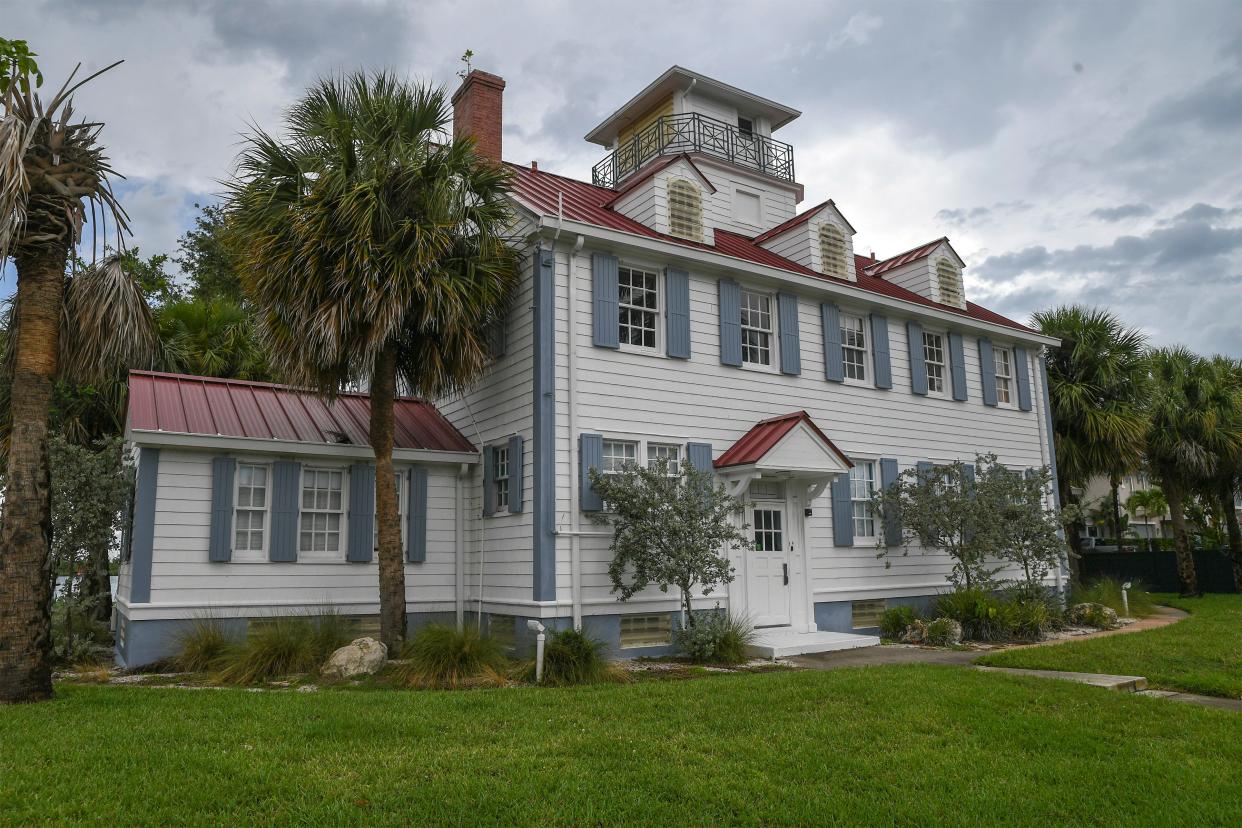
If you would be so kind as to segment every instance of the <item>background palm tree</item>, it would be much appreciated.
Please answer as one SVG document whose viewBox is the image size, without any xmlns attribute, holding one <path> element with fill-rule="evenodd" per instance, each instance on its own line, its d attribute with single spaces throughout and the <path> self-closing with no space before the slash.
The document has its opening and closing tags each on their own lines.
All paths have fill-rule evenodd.
<svg viewBox="0 0 1242 828">
<path fill-rule="evenodd" d="M 1226 542 L 1225 552 L 1231 560 L 1236 585 L 1242 590 L 1242 529 L 1239 525 L 1236 503 L 1237 496 L 1242 490 L 1242 442 L 1233 446 L 1223 445 L 1214 450 L 1215 471 L 1202 482 L 1199 493 L 1202 500 L 1214 504 L 1224 526 Z M 1220 379 L 1221 384 L 1232 390 L 1234 395 L 1242 395 L 1242 360 L 1217 355 L 1211 359 L 1213 371 Z M 1242 415 L 1242 406 L 1232 412 L 1235 417 Z M 1242 423 L 1234 422 L 1232 428 L 1242 431 Z"/>
<path fill-rule="evenodd" d="M 1183 595 L 1199 594 L 1190 538 L 1186 520 L 1188 500 L 1199 486 L 1217 474 L 1221 457 L 1231 456 L 1242 448 L 1242 398 L 1230 374 L 1217 362 L 1206 360 L 1181 347 L 1153 350 L 1150 360 L 1153 383 L 1145 454 L 1167 500 L 1173 528 L 1179 578 Z"/>
<path fill-rule="evenodd" d="M 270 378 L 266 357 L 259 341 L 253 316 L 239 304 L 223 297 L 177 300 L 161 307 L 156 315 L 167 370 L 195 375 L 254 380 L 264 380 Z"/>
<path fill-rule="evenodd" d="M 1168 510 L 1168 505 L 1163 493 L 1159 488 L 1151 488 L 1144 490 L 1139 490 L 1132 493 L 1125 502 L 1125 508 L 1130 514 L 1149 520 L 1156 517 L 1160 537 L 1163 537 L 1163 531 L 1164 517 Z"/>
<path fill-rule="evenodd" d="M 1045 351 L 1051 405 L 1060 497 L 1063 504 L 1082 506 L 1078 494 L 1095 475 L 1109 475 L 1111 483 L 1141 462 L 1146 426 L 1144 407 L 1148 383 L 1144 335 L 1136 329 L 1126 327 L 1108 311 L 1080 306 L 1064 306 L 1034 313 L 1032 322 L 1042 333 L 1061 339 L 1060 346 Z M 1072 551 L 1070 563 L 1073 580 L 1077 580 L 1082 528 L 1081 517 L 1069 526 L 1068 539 Z"/>
<path fill-rule="evenodd" d="M 376 462 L 381 637 L 393 652 L 405 637 L 405 583 L 392 460 L 394 401 L 397 391 L 436 397 L 477 379 L 488 362 L 485 330 L 495 320 L 517 278 L 514 255 L 502 235 L 513 220 L 505 198 L 509 173 L 476 154 L 473 140 L 449 138 L 450 113 L 444 89 L 409 84 L 383 72 L 321 80 L 289 111 L 281 141 L 259 131 L 248 137 L 231 190 L 227 218 L 242 286 L 258 312 L 260 331 L 278 375 L 331 396 L 349 382 L 368 385 L 371 395 L 370 436 Z"/>
</svg>

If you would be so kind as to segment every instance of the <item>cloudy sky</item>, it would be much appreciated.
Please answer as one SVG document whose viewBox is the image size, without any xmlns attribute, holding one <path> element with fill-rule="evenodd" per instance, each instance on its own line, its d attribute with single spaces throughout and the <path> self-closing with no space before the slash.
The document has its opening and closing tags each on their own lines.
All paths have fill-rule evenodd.
<svg viewBox="0 0 1242 828">
<path fill-rule="evenodd" d="M 462 51 L 474 49 L 474 65 L 506 77 L 506 159 L 584 178 L 603 153 L 581 136 L 671 64 L 677 63 L 802 110 L 804 114 L 777 135 L 793 144 L 808 206 L 831 196 L 858 230 L 856 249 L 888 256 L 946 234 L 966 260 L 969 298 L 1024 321 L 1036 309 L 1068 301 L 1107 305 L 1159 342 L 1242 355 L 1242 10 L 1236 0 L 952 2 L 714 2 L 610 4 L 509 0 L 505 3 L 388 1 L 59 0 L 5 4 L 0 36 L 30 40 L 52 85 L 78 60 L 91 69 L 123 57 L 126 62 L 78 94 L 78 111 L 108 123 L 104 136 L 126 181 L 120 189 L 143 253 L 171 252 L 199 202 L 215 200 L 248 122 L 276 129 L 282 109 L 316 76 L 342 69 L 383 67 L 452 85 Z"/>
</svg>

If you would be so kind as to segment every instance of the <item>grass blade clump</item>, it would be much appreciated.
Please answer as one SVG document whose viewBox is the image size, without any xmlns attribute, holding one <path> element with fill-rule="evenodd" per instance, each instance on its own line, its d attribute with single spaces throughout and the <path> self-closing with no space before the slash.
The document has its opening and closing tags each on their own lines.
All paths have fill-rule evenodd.
<svg viewBox="0 0 1242 828">
<path fill-rule="evenodd" d="M 170 660 L 173 668 L 182 672 L 213 672 L 223 667 L 231 651 L 239 645 L 238 637 L 232 633 L 221 623 L 214 619 L 198 619 L 189 630 L 181 634 L 177 640 L 178 653 Z"/>
<path fill-rule="evenodd" d="M 311 672 L 318 667 L 314 643 L 314 627 L 308 618 L 271 618 L 258 623 L 252 622 L 250 632 L 244 644 L 232 650 L 227 656 L 223 668 L 219 670 L 218 677 L 223 683 L 248 685 L 279 678 L 292 674 Z"/>
<path fill-rule="evenodd" d="M 311 648 L 316 667 L 321 667 L 336 650 L 348 644 L 356 638 L 354 627 L 349 619 L 334 611 L 310 618 L 311 632 Z"/>
<path fill-rule="evenodd" d="M 1077 586 L 1072 590 L 1069 602 L 1071 606 L 1082 603 L 1098 603 L 1111 608 L 1120 616 L 1126 615 L 1122 599 L 1122 581 L 1109 577 L 1104 577 L 1089 584 Z M 1135 580 L 1128 591 L 1129 617 L 1140 618 L 1150 616 L 1155 612 L 1156 604 L 1152 594 L 1145 589 L 1139 581 Z"/>
<path fill-rule="evenodd" d="M 399 681 L 414 687 L 451 689 L 468 686 L 493 685 L 504 682 L 507 662 L 502 645 L 490 637 L 482 635 L 477 627 L 469 626 L 460 631 L 452 627 L 434 624 L 421 628 L 407 643 L 402 653 L 403 664 L 397 666 L 395 674 Z"/>
<path fill-rule="evenodd" d="M 580 630 L 567 629 L 552 633 L 546 642 L 544 664 L 544 683 L 553 686 L 563 686 L 595 683 L 608 681 L 615 682 L 627 680 L 629 674 L 604 658 L 605 644 Z"/>
<path fill-rule="evenodd" d="M 747 649 L 755 639 L 754 625 L 747 618 L 719 612 L 710 612 L 696 616 L 696 625 L 678 629 L 674 635 L 674 644 L 688 659 L 697 663 L 732 665 L 743 663 L 748 659 Z"/>
</svg>

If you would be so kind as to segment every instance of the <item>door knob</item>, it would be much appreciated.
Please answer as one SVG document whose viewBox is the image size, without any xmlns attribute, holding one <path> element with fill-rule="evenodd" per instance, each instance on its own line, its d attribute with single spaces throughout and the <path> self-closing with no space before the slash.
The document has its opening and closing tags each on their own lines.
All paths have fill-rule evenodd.
<svg viewBox="0 0 1242 828">
<path fill-rule="evenodd" d="M 789 573 L 788 564 L 786 563 L 782 564 L 783 572 L 783 579 L 784 585 L 789 585 Z"/>
</svg>

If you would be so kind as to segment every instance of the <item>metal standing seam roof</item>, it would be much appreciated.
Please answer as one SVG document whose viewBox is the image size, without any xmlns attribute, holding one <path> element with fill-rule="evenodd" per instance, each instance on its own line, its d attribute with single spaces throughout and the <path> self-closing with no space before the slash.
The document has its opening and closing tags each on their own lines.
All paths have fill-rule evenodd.
<svg viewBox="0 0 1242 828">
<path fill-rule="evenodd" d="M 719 469 L 756 463 L 762 458 L 799 424 L 805 422 L 822 441 L 840 458 L 847 468 L 853 468 L 853 463 L 845 455 L 817 426 L 806 411 L 802 410 L 759 422 L 740 438 L 713 463 L 714 468 Z"/>
<path fill-rule="evenodd" d="M 128 425 L 130 430 L 223 437 L 275 440 L 316 444 L 369 446 L 370 395 L 342 392 L 332 404 L 311 391 L 275 384 L 144 371 L 129 372 Z M 473 453 L 478 450 L 431 404 L 421 399 L 400 397 L 394 405 L 394 448 L 402 449 Z"/>
<path fill-rule="evenodd" d="M 508 163 L 516 173 L 511 191 L 517 200 L 538 214 L 555 216 L 562 207 L 565 218 L 623 232 L 654 238 L 686 247 L 707 250 L 832 283 L 857 287 L 873 293 L 1029 333 L 1037 333 L 1029 327 L 968 301 L 964 310 L 932 300 L 881 278 L 877 274 L 916 258 L 919 251 L 926 255 L 945 239 L 939 239 L 887 260 L 878 261 L 856 255 L 857 282 L 852 282 L 822 274 L 762 247 L 754 238 L 720 229 L 714 230 L 715 246 L 694 242 L 661 233 L 608 207 L 619 191 L 520 165 Z M 824 206 L 820 204 L 786 222 L 786 228 Z"/>
</svg>

